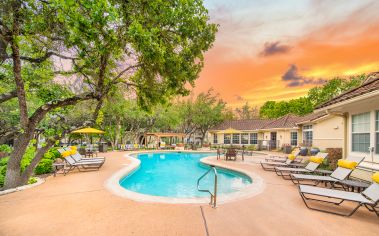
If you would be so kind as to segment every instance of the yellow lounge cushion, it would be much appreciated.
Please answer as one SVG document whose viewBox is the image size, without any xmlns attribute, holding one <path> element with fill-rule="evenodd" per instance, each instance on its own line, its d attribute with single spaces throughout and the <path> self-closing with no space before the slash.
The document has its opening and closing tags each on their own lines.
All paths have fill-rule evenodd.
<svg viewBox="0 0 379 236">
<path fill-rule="evenodd" d="M 288 159 L 293 160 L 297 157 L 296 156 L 292 154 L 290 154 L 289 156 L 288 154 Z"/>
<path fill-rule="evenodd" d="M 355 168 L 358 164 L 357 162 L 346 160 L 340 159 L 337 164 L 340 168 L 341 167 L 349 169 L 355 169 Z"/>
<path fill-rule="evenodd" d="M 322 163 L 324 158 L 315 156 L 311 156 L 309 160 L 311 162 L 318 163 L 318 164 Z"/>
<path fill-rule="evenodd" d="M 379 184 L 379 172 L 377 172 L 373 174 L 372 177 L 373 182 L 375 182 Z"/>
<path fill-rule="evenodd" d="M 71 151 L 65 151 L 60 155 L 64 158 L 67 157 L 71 155 Z"/>
<path fill-rule="evenodd" d="M 77 150 L 73 149 L 71 150 L 70 151 L 71 155 L 73 155 L 77 153 Z"/>
<path fill-rule="evenodd" d="M 70 149 L 73 150 L 77 150 L 77 146 L 70 146 Z"/>
</svg>

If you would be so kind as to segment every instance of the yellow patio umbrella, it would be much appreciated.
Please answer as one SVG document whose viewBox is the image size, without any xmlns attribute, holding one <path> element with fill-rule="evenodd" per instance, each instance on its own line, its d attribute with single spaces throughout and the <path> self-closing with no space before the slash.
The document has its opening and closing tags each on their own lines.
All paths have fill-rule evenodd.
<svg viewBox="0 0 379 236">
<path fill-rule="evenodd" d="M 241 133 L 241 131 L 231 128 L 230 128 L 223 130 L 218 132 L 218 133 L 223 134 L 236 134 Z"/>
<path fill-rule="evenodd" d="M 72 133 L 79 134 L 102 134 L 106 133 L 104 131 L 89 127 L 86 128 L 80 129 L 79 129 L 72 132 Z M 92 143 L 92 135 L 90 139 L 91 145 Z"/>
<path fill-rule="evenodd" d="M 72 133 L 87 134 L 103 134 L 106 132 L 93 128 L 89 127 L 87 128 L 79 129 L 72 132 Z"/>
</svg>

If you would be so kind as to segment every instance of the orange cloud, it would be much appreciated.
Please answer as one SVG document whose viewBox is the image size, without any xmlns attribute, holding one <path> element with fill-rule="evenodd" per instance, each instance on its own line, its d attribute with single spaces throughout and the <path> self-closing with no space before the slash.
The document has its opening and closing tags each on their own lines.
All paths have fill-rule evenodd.
<svg viewBox="0 0 379 236">
<path fill-rule="evenodd" d="M 346 21 L 335 26 L 331 25 L 326 26 L 302 37 L 291 45 L 291 52 L 279 54 L 268 57 L 246 57 L 240 58 L 228 57 L 233 54 L 232 49 L 218 44 L 206 54 L 205 66 L 194 88 L 195 93 L 205 91 L 213 87 L 230 106 L 239 106 L 247 101 L 253 105 L 261 105 L 268 100 L 286 100 L 305 95 L 308 89 L 316 85 L 305 85 L 298 87 L 287 87 L 287 83 L 280 78 L 288 69 L 291 64 L 296 64 L 299 74 L 306 77 L 328 79 L 338 76 L 344 76 L 371 72 L 379 70 L 379 22 L 368 23 L 359 30 L 355 30 L 357 25 Z"/>
</svg>

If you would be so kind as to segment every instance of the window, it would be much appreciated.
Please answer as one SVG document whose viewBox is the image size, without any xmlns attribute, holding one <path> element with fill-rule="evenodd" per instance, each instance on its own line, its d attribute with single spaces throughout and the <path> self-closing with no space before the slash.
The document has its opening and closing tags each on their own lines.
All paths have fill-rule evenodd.
<svg viewBox="0 0 379 236">
<path fill-rule="evenodd" d="M 256 133 L 251 133 L 250 136 L 250 144 L 256 144 L 254 145 L 258 144 L 258 134 Z"/>
<path fill-rule="evenodd" d="M 230 144 L 231 142 L 231 135 L 229 134 L 224 134 L 224 144 Z"/>
<path fill-rule="evenodd" d="M 303 141 L 305 145 L 310 146 L 312 145 L 313 137 L 313 129 L 312 125 L 306 125 L 304 126 L 303 127 Z"/>
<path fill-rule="evenodd" d="M 241 134 L 241 144 L 248 144 L 249 140 L 249 134 L 245 133 L 247 134 Z"/>
<path fill-rule="evenodd" d="M 358 114 L 352 116 L 352 151 L 355 152 L 366 152 L 370 151 L 368 149 L 370 145 L 370 113 L 368 112 L 366 113 Z"/>
<path fill-rule="evenodd" d="M 218 143 L 218 139 L 217 134 L 213 134 L 213 143 L 216 144 Z"/>
<path fill-rule="evenodd" d="M 298 133 L 296 132 L 291 132 L 291 146 L 297 146 Z"/>
<path fill-rule="evenodd" d="M 233 143 L 234 144 L 239 144 L 240 142 L 240 134 L 233 134 L 233 141 L 232 139 Z"/>
<path fill-rule="evenodd" d="M 376 111 L 376 127 L 375 131 L 376 129 L 376 135 L 375 133 L 376 137 L 375 139 L 376 141 L 375 150 L 376 154 L 379 154 L 379 111 Z"/>
</svg>

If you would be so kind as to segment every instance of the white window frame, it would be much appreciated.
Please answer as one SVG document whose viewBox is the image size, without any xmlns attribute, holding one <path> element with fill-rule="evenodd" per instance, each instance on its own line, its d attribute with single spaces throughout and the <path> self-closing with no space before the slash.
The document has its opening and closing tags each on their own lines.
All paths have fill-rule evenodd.
<svg viewBox="0 0 379 236">
<path fill-rule="evenodd" d="M 215 133 L 213 135 L 213 142 L 214 144 L 218 144 L 218 135 L 219 134 Z"/>
<path fill-rule="evenodd" d="M 258 133 L 250 133 L 249 141 L 251 145 L 257 145 L 258 143 Z M 255 135 L 255 139 L 253 138 Z"/>
<path fill-rule="evenodd" d="M 354 153 L 361 153 L 368 154 L 369 152 L 369 147 L 373 146 L 371 140 L 371 130 L 372 116 L 370 111 L 366 112 L 365 112 L 354 114 L 351 115 L 350 130 L 351 130 L 349 136 L 350 134 L 350 151 Z M 353 150 L 354 145 L 353 144 L 353 135 L 356 134 L 364 134 L 369 135 L 369 141 L 368 146 L 365 151 L 357 150 Z M 368 115 L 369 118 L 368 123 L 369 126 L 367 131 L 363 132 L 354 132 L 353 129 L 353 125 L 366 124 L 367 124 L 366 122 L 362 122 L 354 123 L 353 121 L 354 117 L 359 116 L 361 115 Z"/>
<path fill-rule="evenodd" d="M 249 134 L 247 133 L 241 133 L 240 138 L 240 143 L 243 144 L 249 144 Z M 246 139 L 244 139 L 245 136 Z M 245 141 L 247 142 L 244 142 Z"/>
<path fill-rule="evenodd" d="M 298 132 L 296 131 L 291 131 L 290 134 L 290 142 L 291 146 L 298 146 Z M 293 134 L 296 134 L 296 139 L 293 139 Z M 292 142 L 295 141 L 294 143 Z"/>
<path fill-rule="evenodd" d="M 310 146 L 311 145 L 313 145 L 313 125 L 304 125 L 303 128 L 302 132 L 303 136 L 303 143 L 308 145 L 309 140 L 306 140 L 307 135 L 306 134 L 306 133 L 311 132 Z"/>
<path fill-rule="evenodd" d="M 232 134 L 232 144 L 240 144 L 241 140 L 241 135 L 239 134 Z M 235 142 L 236 138 L 235 140 L 235 137 L 238 137 L 238 142 Z"/>
<path fill-rule="evenodd" d="M 231 144 L 231 134 L 224 134 L 224 144 Z"/>
</svg>

